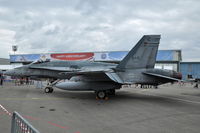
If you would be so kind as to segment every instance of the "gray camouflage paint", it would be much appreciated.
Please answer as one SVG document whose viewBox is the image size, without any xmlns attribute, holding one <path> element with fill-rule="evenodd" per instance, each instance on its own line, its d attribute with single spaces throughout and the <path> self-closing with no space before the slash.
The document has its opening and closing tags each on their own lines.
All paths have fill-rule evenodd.
<svg viewBox="0 0 200 133">
<path fill-rule="evenodd" d="M 98 90 L 117 89 L 121 88 L 121 85 L 126 84 L 135 84 L 133 83 L 142 84 L 159 85 L 164 83 L 177 81 L 181 79 L 181 75 L 175 71 L 155 69 L 154 68 L 157 53 L 160 40 L 160 35 L 144 35 L 132 50 L 128 54 L 119 64 L 97 62 L 83 61 L 62 61 L 40 62 L 32 63 L 32 64 L 20 67 L 6 72 L 7 75 L 18 76 L 25 76 L 35 78 L 40 78 L 63 79 L 67 79 L 70 81 L 58 83 L 56 85 L 57 88 L 68 90 Z"/>
</svg>

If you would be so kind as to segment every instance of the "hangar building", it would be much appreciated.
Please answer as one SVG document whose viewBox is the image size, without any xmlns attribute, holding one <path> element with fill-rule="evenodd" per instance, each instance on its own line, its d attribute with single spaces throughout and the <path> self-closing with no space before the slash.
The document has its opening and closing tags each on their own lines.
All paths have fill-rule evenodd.
<svg viewBox="0 0 200 133">
<path fill-rule="evenodd" d="M 0 58 L 0 71 L 5 71 L 3 70 L 11 69 L 10 62 L 10 60 L 5 58 Z"/>
<path fill-rule="evenodd" d="M 5 58 L 0 58 L 0 65 L 9 65 L 10 64 L 10 60 Z"/>
<path fill-rule="evenodd" d="M 52 60 L 69 60 L 73 61 L 78 60 L 90 60 L 95 61 L 112 62 L 116 62 L 116 63 L 120 61 L 126 56 L 129 51 L 105 51 L 103 52 L 90 52 L 70 53 L 56 53 L 36 54 L 24 54 L 10 55 L 10 60 L 11 64 L 16 64 L 18 65 L 23 64 L 28 64 L 32 62 L 40 59 L 45 60 L 47 59 Z M 172 70 L 179 71 L 180 65 L 180 63 L 182 59 L 181 50 L 159 50 L 156 58 L 157 62 L 155 66 L 157 68 L 164 69 L 168 69 Z"/>
<path fill-rule="evenodd" d="M 200 62 L 181 62 L 180 65 L 180 72 L 181 72 L 183 76 L 183 80 L 192 79 L 200 79 Z"/>
</svg>

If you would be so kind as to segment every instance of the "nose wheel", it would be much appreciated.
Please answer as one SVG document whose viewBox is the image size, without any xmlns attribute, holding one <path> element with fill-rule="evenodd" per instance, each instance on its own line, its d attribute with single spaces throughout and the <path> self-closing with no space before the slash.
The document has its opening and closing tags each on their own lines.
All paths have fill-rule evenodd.
<svg viewBox="0 0 200 133">
<path fill-rule="evenodd" d="M 53 86 L 59 82 L 61 80 L 59 79 L 55 80 L 49 81 L 47 85 L 44 90 L 45 93 L 52 93 L 54 91 Z"/>
<path fill-rule="evenodd" d="M 53 88 L 51 87 L 46 87 L 45 89 L 45 93 L 52 93 L 53 92 Z"/>
</svg>

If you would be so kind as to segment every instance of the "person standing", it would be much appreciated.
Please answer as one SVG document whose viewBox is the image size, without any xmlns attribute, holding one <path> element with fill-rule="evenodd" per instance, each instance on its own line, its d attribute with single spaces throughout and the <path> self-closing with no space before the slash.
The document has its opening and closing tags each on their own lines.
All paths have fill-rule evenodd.
<svg viewBox="0 0 200 133">
<path fill-rule="evenodd" d="M 0 74 L 0 85 L 3 86 L 3 74 Z"/>
<path fill-rule="evenodd" d="M 195 84 L 194 88 L 198 88 L 198 79 L 195 79 Z"/>
</svg>

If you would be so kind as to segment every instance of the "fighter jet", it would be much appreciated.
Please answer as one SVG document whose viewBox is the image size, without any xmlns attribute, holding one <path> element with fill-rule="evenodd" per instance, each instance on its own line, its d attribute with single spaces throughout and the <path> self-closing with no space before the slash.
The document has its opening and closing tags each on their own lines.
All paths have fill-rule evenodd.
<svg viewBox="0 0 200 133">
<path fill-rule="evenodd" d="M 14 69 L 7 72 L 4 74 L 15 76 L 21 76 L 41 78 L 48 78 L 53 80 L 53 82 L 45 88 L 45 92 L 49 93 L 53 92 L 53 86 L 64 90 L 75 91 L 94 91 L 97 98 L 101 99 L 105 99 L 109 95 L 114 95 L 116 89 L 121 89 L 122 85 L 131 84 L 154 85 L 155 86 L 170 82 L 174 82 L 180 80 L 182 77 L 181 73 L 169 70 L 154 69 L 156 58 L 157 53 L 160 40 L 160 35 L 144 35 L 119 64 L 98 62 L 86 61 L 55 61 L 45 62 L 43 61 L 37 62 Z M 67 81 L 61 82 L 57 82 L 62 79 L 67 79 Z"/>
</svg>

